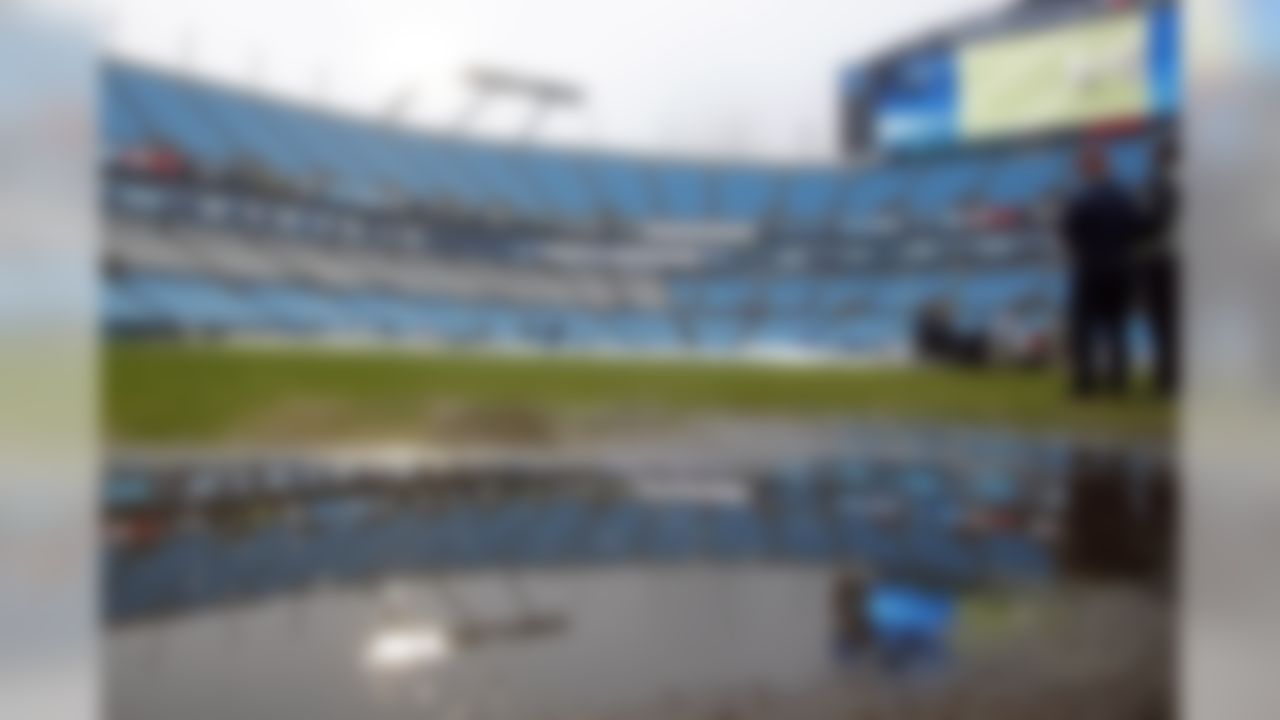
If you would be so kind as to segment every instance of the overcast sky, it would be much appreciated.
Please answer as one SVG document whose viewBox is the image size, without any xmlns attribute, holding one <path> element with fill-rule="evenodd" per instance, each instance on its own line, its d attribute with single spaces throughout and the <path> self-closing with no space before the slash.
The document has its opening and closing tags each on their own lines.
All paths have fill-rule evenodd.
<svg viewBox="0 0 1280 720">
<path fill-rule="evenodd" d="M 412 86 L 417 94 L 408 121 L 427 126 L 449 125 L 458 119 L 467 98 L 462 69 L 478 63 L 508 67 L 570 80 L 587 91 L 587 105 L 553 118 L 542 133 L 547 140 L 718 155 L 730 154 L 785 158 L 832 157 L 836 150 L 836 84 L 840 67 L 929 29 L 1007 4 L 1008 0 L 394 0 L 103 0 L 105 46 L 116 54 L 150 60 L 367 114 L 377 114 L 394 96 Z M 513 103 L 489 106 L 474 130 L 487 135 L 518 134 L 525 110 Z"/>
</svg>

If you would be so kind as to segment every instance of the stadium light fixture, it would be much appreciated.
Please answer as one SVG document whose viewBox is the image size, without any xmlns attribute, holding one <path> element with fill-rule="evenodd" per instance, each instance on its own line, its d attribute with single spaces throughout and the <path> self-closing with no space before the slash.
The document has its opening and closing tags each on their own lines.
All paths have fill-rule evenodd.
<svg viewBox="0 0 1280 720">
<path fill-rule="evenodd" d="M 585 94 L 580 87 L 569 81 L 491 66 L 477 65 L 467 69 L 465 79 L 473 92 L 472 98 L 464 108 L 455 125 L 455 130 L 461 133 L 472 127 L 493 98 L 500 97 L 511 97 L 528 102 L 530 113 L 520 136 L 524 140 L 532 139 L 544 120 L 553 110 L 580 105 L 585 101 Z"/>
<path fill-rule="evenodd" d="M 579 87 L 568 81 L 487 66 L 474 66 L 467 71 L 467 82 L 478 92 L 521 96 L 548 104 L 563 105 L 574 105 L 582 102 L 583 94 Z"/>
</svg>

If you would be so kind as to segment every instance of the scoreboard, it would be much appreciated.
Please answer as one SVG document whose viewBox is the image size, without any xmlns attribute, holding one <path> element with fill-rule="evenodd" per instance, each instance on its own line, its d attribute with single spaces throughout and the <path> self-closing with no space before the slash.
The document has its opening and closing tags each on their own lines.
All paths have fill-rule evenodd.
<svg viewBox="0 0 1280 720">
<path fill-rule="evenodd" d="M 1173 5 L 1112 12 L 1034 28 L 975 37 L 947 44 L 921 48 L 848 71 L 843 80 L 845 144 L 850 151 L 869 148 L 893 150 L 945 145 L 1080 127 L 1120 120 L 1157 118 L 1177 113 L 1180 91 L 1179 18 Z"/>
</svg>

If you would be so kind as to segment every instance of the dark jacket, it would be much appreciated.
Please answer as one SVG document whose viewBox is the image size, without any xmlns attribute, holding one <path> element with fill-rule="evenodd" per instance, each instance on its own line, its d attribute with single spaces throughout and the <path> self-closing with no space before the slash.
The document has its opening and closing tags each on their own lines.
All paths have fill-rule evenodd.
<svg viewBox="0 0 1280 720">
<path fill-rule="evenodd" d="M 1181 217 L 1181 198 L 1177 185 L 1170 179 L 1165 178 L 1155 181 L 1150 188 L 1146 200 L 1145 214 L 1146 222 L 1143 255 L 1148 258 L 1159 259 L 1171 258 L 1177 252 L 1175 236 Z"/>
<path fill-rule="evenodd" d="M 1081 189 L 1068 203 L 1062 216 L 1060 232 L 1076 273 L 1087 275 L 1111 275 L 1122 273 L 1130 266 L 1137 246 L 1149 232 L 1149 224 L 1131 194 L 1119 185 L 1109 181 Z"/>
</svg>

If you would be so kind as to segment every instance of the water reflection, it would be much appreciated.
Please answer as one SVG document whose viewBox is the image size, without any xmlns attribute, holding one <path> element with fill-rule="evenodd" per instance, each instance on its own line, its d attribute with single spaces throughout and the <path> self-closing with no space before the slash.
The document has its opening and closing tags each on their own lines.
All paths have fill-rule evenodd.
<svg viewBox="0 0 1280 720">
<path fill-rule="evenodd" d="M 456 633 L 437 622 L 415 616 L 415 611 L 406 595 L 394 584 L 383 591 L 381 615 L 367 642 L 363 655 L 363 663 L 366 669 L 378 673 L 397 673 L 443 663 L 455 654 L 457 643 Z"/>
<path fill-rule="evenodd" d="M 123 718 L 328 717 L 938 717 L 934 707 L 1024 708 L 1023 717 L 1054 717 L 1034 703 L 1053 696 L 1078 716 L 1136 717 L 1167 697 L 1171 556 L 1176 498 L 1167 461 L 1159 452 L 1077 447 L 1055 442 L 930 435 L 927 452 L 917 443 L 853 443 L 741 453 L 721 449 L 696 456 L 489 458 L 415 466 L 337 465 L 312 458 L 121 458 L 106 484 L 110 716 Z"/>
</svg>

